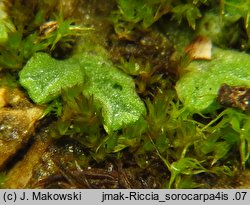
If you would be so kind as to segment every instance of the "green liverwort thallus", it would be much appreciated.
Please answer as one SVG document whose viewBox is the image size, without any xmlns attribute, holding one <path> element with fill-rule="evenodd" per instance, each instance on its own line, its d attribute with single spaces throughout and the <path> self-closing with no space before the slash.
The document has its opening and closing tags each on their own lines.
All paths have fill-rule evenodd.
<svg viewBox="0 0 250 205">
<path fill-rule="evenodd" d="M 126 125 L 133 123 L 138 120 L 145 111 L 145 106 L 135 91 L 135 86 L 132 78 L 127 75 L 113 66 L 113 64 L 104 58 L 94 54 L 87 53 L 65 60 L 58 60 L 51 58 L 48 54 L 42 53 L 36 53 L 28 62 L 20 73 L 20 84 L 28 91 L 29 95 L 33 101 L 39 104 L 47 103 L 56 98 L 61 94 L 61 90 L 68 87 L 72 87 L 78 84 L 83 84 L 83 94 L 87 97 L 93 96 L 94 103 L 102 110 L 103 121 L 105 130 L 108 132 L 119 129 Z"/>
</svg>

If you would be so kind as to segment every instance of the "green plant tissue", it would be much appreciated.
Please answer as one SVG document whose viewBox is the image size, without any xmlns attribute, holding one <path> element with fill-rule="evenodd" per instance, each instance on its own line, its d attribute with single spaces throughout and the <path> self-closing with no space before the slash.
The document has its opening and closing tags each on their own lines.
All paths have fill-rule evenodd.
<svg viewBox="0 0 250 205">
<path fill-rule="evenodd" d="M 250 86 L 250 56 L 245 53 L 232 50 L 225 50 L 215 47 L 212 50 L 212 61 L 204 60 L 199 60 L 193 61 L 189 64 L 187 68 L 188 72 L 182 75 L 176 85 L 176 89 L 178 96 L 183 103 L 185 107 L 194 113 L 204 113 L 213 111 L 217 109 L 219 105 L 216 101 L 217 94 L 220 87 L 223 83 L 225 83 L 231 86 Z"/>
<path fill-rule="evenodd" d="M 83 54 L 80 58 L 80 64 L 84 71 L 86 78 L 86 85 L 83 91 L 85 96 L 94 96 L 94 100 L 102 109 L 105 130 L 108 132 L 112 130 L 117 130 L 123 126 L 134 122 L 138 120 L 142 114 L 146 113 L 144 104 L 139 97 L 135 91 L 135 86 L 132 78 L 127 75 L 113 66 L 111 62 L 104 60 L 101 56 L 89 54 Z"/>
<path fill-rule="evenodd" d="M 39 104 L 47 103 L 60 95 L 63 88 L 71 87 L 77 84 L 84 84 L 83 94 L 87 97 L 92 97 L 95 104 L 102 110 L 103 122 L 105 130 L 109 132 L 120 129 L 124 126 L 136 122 L 146 111 L 145 106 L 135 91 L 135 86 L 131 77 L 114 67 L 112 63 L 100 56 L 94 54 L 86 53 L 67 60 L 56 60 L 52 58 L 47 54 L 43 53 L 36 53 L 28 62 L 20 73 L 20 84 L 28 91 L 29 95 L 33 101 Z"/>
<path fill-rule="evenodd" d="M 7 41 L 8 37 L 7 29 L 1 21 L 0 24 L 0 44 L 5 43 Z"/>
<path fill-rule="evenodd" d="M 38 104 L 42 104 L 47 103 L 60 95 L 62 89 L 67 87 L 71 87 L 77 84 L 83 83 L 83 75 L 80 67 L 78 62 L 74 59 L 62 60 L 58 60 L 51 58 L 49 54 L 40 52 L 34 54 L 32 58 L 28 61 L 24 68 L 23 68 L 19 74 L 20 78 L 20 84 L 27 90 L 30 97 L 34 102 Z"/>
</svg>

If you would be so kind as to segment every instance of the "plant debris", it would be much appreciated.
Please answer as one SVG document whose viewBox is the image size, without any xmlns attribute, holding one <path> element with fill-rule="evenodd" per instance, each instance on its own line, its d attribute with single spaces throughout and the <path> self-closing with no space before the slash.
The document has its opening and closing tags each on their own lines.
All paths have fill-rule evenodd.
<svg viewBox="0 0 250 205">
<path fill-rule="evenodd" d="M 211 60 L 212 56 L 212 43 L 210 39 L 206 37 L 199 36 L 189 44 L 185 49 L 185 51 L 189 56 L 192 60 L 202 59 L 205 60 Z"/>
<path fill-rule="evenodd" d="M 232 87 L 226 84 L 222 84 L 218 92 L 218 94 L 217 101 L 221 104 L 228 107 L 233 107 L 238 108 L 242 110 L 249 110 L 250 108 L 250 89 L 246 87 L 240 87 L 234 86 Z"/>
</svg>

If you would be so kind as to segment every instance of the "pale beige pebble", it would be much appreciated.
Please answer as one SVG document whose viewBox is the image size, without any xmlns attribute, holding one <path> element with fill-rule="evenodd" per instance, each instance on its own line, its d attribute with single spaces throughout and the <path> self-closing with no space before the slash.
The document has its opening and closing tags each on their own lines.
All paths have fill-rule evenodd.
<svg viewBox="0 0 250 205">
<path fill-rule="evenodd" d="M 6 90 L 6 88 L 0 88 L 0 108 L 4 107 L 6 104 L 5 96 Z"/>
<path fill-rule="evenodd" d="M 3 108 L 0 109 L 0 170 L 4 168 L 9 159 L 13 157 L 17 151 L 21 149 L 24 144 L 26 144 L 34 132 L 36 125 L 35 127 L 36 122 L 40 119 L 43 114 L 43 109 L 39 107 L 33 106 L 35 107 L 21 109 Z"/>
<path fill-rule="evenodd" d="M 36 104 L 31 103 L 24 93 L 20 90 L 18 88 L 0 87 L 0 170 L 4 169 L 9 160 L 11 160 L 15 155 L 29 140 L 32 136 L 35 130 L 36 126 L 38 122 L 44 114 L 44 107 L 35 105 Z"/>
</svg>

